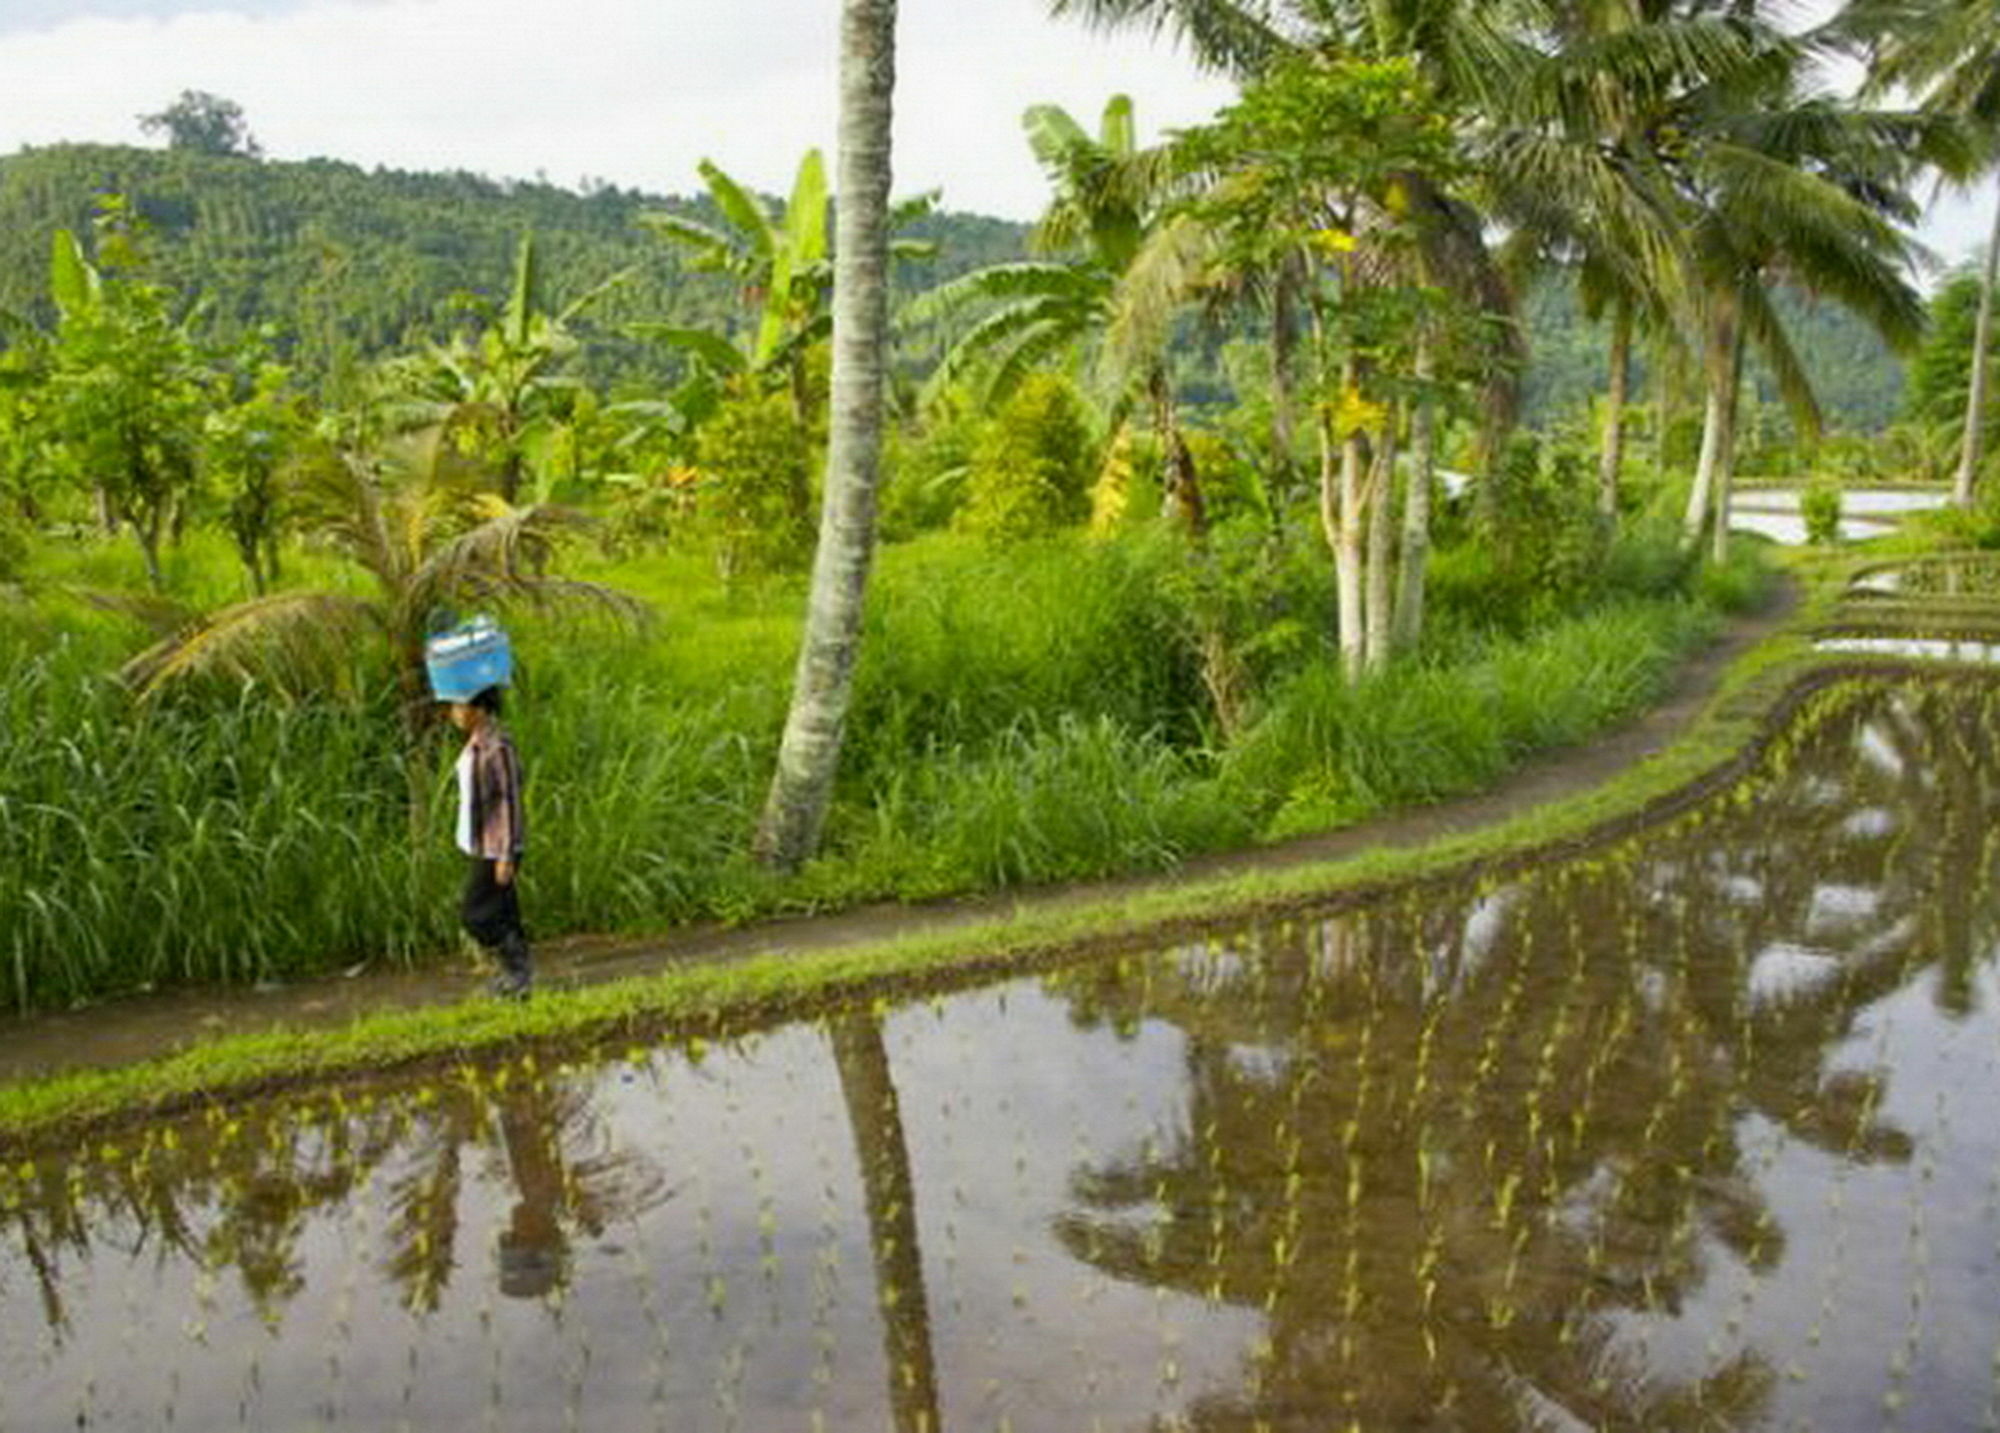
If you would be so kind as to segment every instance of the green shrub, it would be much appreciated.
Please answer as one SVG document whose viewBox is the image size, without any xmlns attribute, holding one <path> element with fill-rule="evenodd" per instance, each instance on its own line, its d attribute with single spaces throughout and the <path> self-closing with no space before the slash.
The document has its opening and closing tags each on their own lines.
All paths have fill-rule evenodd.
<svg viewBox="0 0 2000 1433">
<path fill-rule="evenodd" d="M 784 394 L 738 393 L 724 400 L 699 430 L 694 443 L 695 462 L 702 481 L 695 503 L 695 526 L 712 544 L 725 582 L 743 575 L 801 567 L 810 556 L 813 538 L 812 475 L 816 448 L 811 435 Z"/>
<path fill-rule="evenodd" d="M 1800 509 L 1808 542 L 1816 545 L 1829 546 L 1838 542 L 1842 510 L 1842 496 L 1839 484 L 1831 479 L 1818 479 L 1807 485 L 1800 495 Z"/>
<path fill-rule="evenodd" d="M 1071 383 L 1053 374 L 1037 374 L 1024 379 L 977 441 L 969 465 L 966 499 L 955 520 L 959 529 L 995 542 L 1021 541 L 1081 523 L 1089 514 L 1089 487 L 1096 470 L 1094 447 L 1084 406 Z"/>
</svg>

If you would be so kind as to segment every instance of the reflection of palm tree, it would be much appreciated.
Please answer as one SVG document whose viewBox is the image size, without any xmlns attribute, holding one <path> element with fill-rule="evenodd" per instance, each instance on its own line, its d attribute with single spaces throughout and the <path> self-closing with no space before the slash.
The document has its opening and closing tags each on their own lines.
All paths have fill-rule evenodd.
<svg viewBox="0 0 2000 1433">
<path fill-rule="evenodd" d="M 1739 806 L 1721 802 L 1611 855 L 1485 891 L 1425 890 L 1398 906 L 1258 933 L 1242 946 L 1060 977 L 1077 1019 L 1123 1028 L 1160 1019 L 1186 1031 L 1185 1123 L 1168 1139 L 1076 1172 L 1058 1235 L 1075 1256 L 1120 1278 L 1263 1311 L 1267 1331 L 1242 1393 L 1198 1401 L 1189 1418 L 1199 1428 L 1323 1426 L 1330 1410 L 1389 1427 L 1451 1407 L 1477 1427 L 1536 1427 L 1556 1408 L 1594 1427 L 1683 1426 L 1698 1409 L 1721 1425 L 1755 1419 L 1773 1389 L 1769 1368 L 1752 1348 L 1692 1386 L 1656 1386 L 1620 1352 L 1618 1312 L 1675 1314 L 1703 1288 L 1714 1246 L 1760 1273 L 1783 1258 L 1785 1238 L 1744 1164 L 1738 1134 L 1752 1111 L 1800 1142 L 1851 1162 L 1908 1160 L 1911 1136 L 1883 1119 L 1887 1076 L 1829 1066 L 1864 1014 L 1936 961 L 1948 1009 L 1955 965 L 1969 969 L 1986 931 L 1984 814 L 2000 796 L 1977 760 L 1986 703 L 1861 687 L 1827 695 Z M 1832 976 L 1784 990 L 1767 983 L 1757 961 L 1787 949 L 1811 950 Z M 1935 899 L 1947 879 L 1968 891 L 1956 904 Z"/>
<path fill-rule="evenodd" d="M 877 1018 L 864 1012 L 830 1020 L 828 1028 L 855 1142 L 870 1230 L 894 1425 L 898 1433 L 936 1433 L 940 1426 L 936 1378 L 915 1208 L 915 1191 L 897 1095 Z"/>
<path fill-rule="evenodd" d="M 1077 1256 L 1124 1279 L 1263 1310 L 1268 1330 L 1244 1394 L 1202 1400 L 1191 1413 L 1198 1428 L 1323 1426 L 1334 1410 L 1370 1426 L 1405 1426 L 1452 1407 L 1476 1427 L 1528 1427 L 1555 1405 L 1596 1426 L 1649 1427 L 1672 1402 L 1699 1397 L 1749 1415 L 1768 1380 L 1748 1355 L 1692 1390 L 1648 1389 L 1640 1376 L 1604 1384 L 1613 1331 L 1605 1306 L 1672 1306 L 1699 1282 L 1694 1226 L 1754 1253 L 1768 1220 L 1724 1217 L 1735 1150 L 1711 1119 L 1717 1102 L 1685 1034 L 1647 1011 L 1634 990 L 1613 994 L 1582 978 L 1552 944 L 1481 958 L 1465 934 L 1477 902 L 1465 903 L 1452 949 L 1428 951 L 1439 923 L 1432 912 L 1314 924 L 1215 962 L 1191 959 L 1120 1001 L 1100 976 L 1092 997 L 1101 1011 L 1162 1017 L 1189 1031 L 1186 1131 L 1166 1145 L 1074 1177 L 1079 1209 L 1059 1221 L 1058 1235 Z M 1544 1071 L 1583 1065 L 1590 1050 L 1613 1052 L 1614 1102 L 1591 1080 L 1546 1078 Z M 1517 936 L 1547 914 L 1524 905 L 1514 916 Z M 1432 953 L 1433 995 L 1412 950 Z"/>
</svg>

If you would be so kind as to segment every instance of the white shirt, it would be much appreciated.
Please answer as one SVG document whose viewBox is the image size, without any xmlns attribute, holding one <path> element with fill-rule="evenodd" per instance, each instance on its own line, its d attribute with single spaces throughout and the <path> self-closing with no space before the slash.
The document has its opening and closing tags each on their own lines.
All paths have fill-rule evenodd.
<svg viewBox="0 0 2000 1433">
<path fill-rule="evenodd" d="M 459 797 L 455 836 L 458 847 L 467 855 L 477 855 L 473 834 L 473 809 L 474 755 L 472 745 L 468 742 L 461 752 L 455 765 Z"/>
</svg>

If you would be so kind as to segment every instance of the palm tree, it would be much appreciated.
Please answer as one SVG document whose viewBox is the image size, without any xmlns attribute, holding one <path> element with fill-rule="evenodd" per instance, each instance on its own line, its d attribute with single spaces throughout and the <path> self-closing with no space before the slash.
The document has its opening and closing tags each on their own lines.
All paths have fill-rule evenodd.
<svg viewBox="0 0 2000 1433">
<path fill-rule="evenodd" d="M 1986 0 L 1860 0 L 1848 13 L 1844 22 L 1875 59 L 1870 82 L 1876 87 L 1903 86 L 1923 91 L 1927 109 L 1972 121 L 1986 131 L 1985 158 L 1990 167 L 2000 156 L 2000 10 Z M 1984 457 L 1995 291 L 2000 285 L 2000 200 L 1996 200 L 1993 227 L 1984 259 L 1981 294 L 1959 458 L 1954 477 L 1954 501 L 1963 508 L 1971 505 Z"/>
<path fill-rule="evenodd" d="M 866 585 L 872 559 L 881 448 L 885 369 L 896 0 L 842 0 L 839 206 L 833 284 L 833 360 L 829 443 L 821 520 L 794 691 L 771 788 L 754 842 L 760 860 L 794 870 L 815 851 L 831 796 L 850 698 Z"/>
<path fill-rule="evenodd" d="M 833 322 L 827 306 L 833 276 L 828 243 L 829 196 L 822 153 L 815 147 L 802 155 L 782 218 L 775 217 L 763 200 L 707 158 L 697 167 L 723 222 L 719 226 L 662 210 L 640 216 L 657 235 L 692 252 L 694 269 L 726 276 L 752 317 L 752 332 L 747 343 L 730 334 L 670 323 L 643 322 L 630 325 L 633 332 L 681 350 L 720 379 L 749 374 L 781 377 L 789 384 L 796 412 L 804 419 L 809 409 L 804 358 L 808 349 L 828 336 Z M 933 192 L 901 201 L 891 208 L 887 227 L 893 231 L 930 213 L 937 197 Z M 891 237 L 888 247 L 891 258 L 911 260 L 933 257 L 936 247 L 927 241 Z"/>
<path fill-rule="evenodd" d="M 1762 76 L 1743 90 L 1709 86 L 1690 94 L 1681 109 L 1685 148 L 1673 161 L 1674 180 L 1686 206 L 1694 313 L 1701 326 L 1707 404 L 1702 452 L 1686 515 L 1688 537 L 1695 540 L 1713 513 L 1715 553 L 1724 553 L 1738 396 L 1747 349 L 1753 344 L 1769 367 L 1797 424 L 1815 433 L 1821 420 L 1810 380 L 1771 299 L 1771 285 L 1786 281 L 1810 288 L 1853 310 L 1898 348 L 1914 344 L 1925 320 L 1921 298 L 1909 276 L 1917 249 L 1903 225 L 1915 220 L 1917 209 L 1905 187 L 1914 158 L 1944 135 L 1912 116 L 1841 108 L 1821 98 L 1801 98 L 1806 63 L 1814 46 L 1764 32 Z"/>
</svg>

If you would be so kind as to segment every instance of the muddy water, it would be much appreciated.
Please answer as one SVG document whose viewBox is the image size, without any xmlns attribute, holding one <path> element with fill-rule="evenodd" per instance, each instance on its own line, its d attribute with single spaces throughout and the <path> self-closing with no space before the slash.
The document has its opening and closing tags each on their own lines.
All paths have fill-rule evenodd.
<svg viewBox="0 0 2000 1433">
<path fill-rule="evenodd" d="M 1362 911 L 1320 912 L 935 1000 L 845 1012 L 721 1045 L 636 1048 L 611 1061 L 473 1066 L 423 1088 L 353 1089 L 230 1109 L 81 1150 L 46 1151 L 0 1170 L 0 1428 L 1130 1429 L 1963 1428 L 1994 1422 L 2000 1325 L 2000 1009 L 1996 688 L 1966 680 L 1825 692 L 1750 783 L 1671 827 L 1509 882 L 1404 891 Z"/>
</svg>

